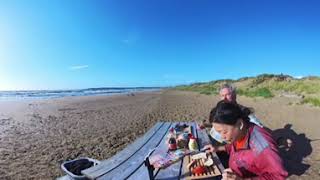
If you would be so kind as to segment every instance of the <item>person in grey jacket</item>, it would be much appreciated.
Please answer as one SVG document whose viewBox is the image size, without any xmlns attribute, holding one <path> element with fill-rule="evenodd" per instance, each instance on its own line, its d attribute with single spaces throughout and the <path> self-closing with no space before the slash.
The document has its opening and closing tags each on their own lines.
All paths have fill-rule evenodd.
<svg viewBox="0 0 320 180">
<path fill-rule="evenodd" d="M 237 99 L 236 88 L 229 84 L 224 84 L 220 89 L 219 93 L 221 101 L 219 102 L 226 102 L 236 104 L 242 109 L 248 108 L 242 105 L 237 103 Z M 259 119 L 253 114 L 253 110 L 251 110 L 251 112 L 249 116 L 250 120 L 251 123 L 255 124 L 260 127 L 263 128 L 263 125 Z M 219 142 L 221 143 L 225 142 L 222 139 L 220 134 L 212 127 L 210 133 L 210 134 L 212 137 L 213 138 Z"/>
</svg>

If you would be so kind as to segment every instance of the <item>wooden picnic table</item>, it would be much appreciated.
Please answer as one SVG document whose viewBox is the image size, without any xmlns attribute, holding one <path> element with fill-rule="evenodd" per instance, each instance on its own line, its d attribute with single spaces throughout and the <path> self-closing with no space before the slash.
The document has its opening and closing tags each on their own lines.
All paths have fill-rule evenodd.
<svg viewBox="0 0 320 180">
<path fill-rule="evenodd" d="M 158 122 L 142 137 L 141 137 L 121 151 L 112 157 L 106 160 L 101 161 L 99 165 L 92 167 L 82 171 L 85 176 L 90 179 L 107 180 L 111 180 L 128 179 L 132 180 L 149 179 L 150 175 L 150 169 L 145 164 L 146 157 L 153 154 L 157 151 L 166 151 L 168 148 L 166 144 L 166 138 L 170 128 L 175 126 L 178 122 Z M 184 180 L 187 176 L 184 167 L 183 159 L 164 169 L 156 169 L 152 172 L 154 180 L 155 179 L 169 180 L 178 179 Z M 207 130 L 203 130 L 197 129 L 197 124 L 194 122 L 186 122 L 184 123 L 192 127 L 192 132 L 198 139 L 199 148 L 202 148 L 204 145 L 212 143 L 206 131 Z M 224 168 L 219 159 L 217 155 L 213 153 L 214 161 L 221 172 Z M 66 179 L 69 177 L 66 176 L 59 178 L 59 180 Z"/>
</svg>

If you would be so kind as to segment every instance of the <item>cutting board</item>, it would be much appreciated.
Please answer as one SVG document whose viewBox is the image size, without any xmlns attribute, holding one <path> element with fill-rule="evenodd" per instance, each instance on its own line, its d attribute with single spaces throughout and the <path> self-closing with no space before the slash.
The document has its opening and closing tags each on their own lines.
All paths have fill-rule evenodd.
<svg viewBox="0 0 320 180">
<path fill-rule="evenodd" d="M 189 180 L 203 179 L 210 178 L 221 175 L 222 174 L 220 169 L 217 166 L 215 162 L 215 161 L 213 165 L 209 167 L 206 167 L 206 172 L 202 174 L 193 174 L 192 171 L 194 168 L 200 165 L 204 166 L 204 161 L 203 159 L 199 159 L 189 168 L 187 167 L 188 165 L 191 161 L 191 156 L 189 155 L 187 156 L 185 156 L 183 162 L 183 167 L 186 173 L 186 179 Z M 212 159 L 215 160 L 210 152 L 210 154 L 208 154 L 209 157 L 210 155 Z"/>
</svg>

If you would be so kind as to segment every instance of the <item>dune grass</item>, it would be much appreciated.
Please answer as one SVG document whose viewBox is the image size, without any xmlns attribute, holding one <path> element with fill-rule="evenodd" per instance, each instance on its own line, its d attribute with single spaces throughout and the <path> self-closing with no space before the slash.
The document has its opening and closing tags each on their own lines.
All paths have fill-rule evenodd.
<svg viewBox="0 0 320 180">
<path fill-rule="evenodd" d="M 201 93 L 199 94 L 213 95 L 217 95 L 218 93 L 219 86 L 214 82 L 211 82 L 207 83 L 196 83 L 191 85 L 179 86 L 178 86 L 174 88 L 178 90 L 189 91 L 193 91 Z"/>
<path fill-rule="evenodd" d="M 314 106 L 320 107 L 320 99 L 318 98 L 312 98 L 311 97 L 303 99 L 302 103 L 305 104 L 305 103 L 310 104 Z"/>
<path fill-rule="evenodd" d="M 218 94 L 219 89 L 221 85 L 227 83 L 235 85 L 237 88 L 237 93 L 240 95 L 250 97 L 256 97 L 271 98 L 275 96 L 280 96 L 287 93 L 296 95 L 304 99 L 300 102 L 309 104 L 320 107 L 320 77 L 311 76 L 300 79 L 296 79 L 290 76 L 281 74 L 280 75 L 268 74 L 263 74 L 255 77 L 247 77 L 241 78 L 237 80 L 226 79 L 213 81 L 205 83 L 197 83 L 189 85 L 175 87 L 175 89 L 189 91 L 193 91 L 197 92 L 201 94 L 212 95 Z"/>
<path fill-rule="evenodd" d="M 243 95 L 249 97 L 257 97 L 270 98 L 274 97 L 274 96 L 271 91 L 267 88 L 259 88 L 255 89 L 238 89 L 237 92 L 239 95 Z"/>
<path fill-rule="evenodd" d="M 312 82 L 302 81 L 292 80 L 294 81 L 286 82 L 278 82 L 274 81 L 266 82 L 265 84 L 261 84 L 260 86 L 268 88 L 271 90 L 277 91 L 281 91 L 290 92 L 298 94 L 312 94 L 319 93 L 320 89 L 320 82 Z"/>
</svg>

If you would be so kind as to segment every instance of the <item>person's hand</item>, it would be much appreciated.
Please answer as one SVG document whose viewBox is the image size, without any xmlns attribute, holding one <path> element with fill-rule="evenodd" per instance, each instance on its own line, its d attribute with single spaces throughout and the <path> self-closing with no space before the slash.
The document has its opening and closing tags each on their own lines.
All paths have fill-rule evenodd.
<svg viewBox="0 0 320 180">
<path fill-rule="evenodd" d="M 207 145 L 206 146 L 205 144 L 204 149 L 206 149 L 206 153 L 212 153 L 217 151 L 217 147 L 214 146 L 210 144 Z"/>
<path fill-rule="evenodd" d="M 241 180 L 243 179 L 231 170 L 233 169 L 227 168 L 229 169 L 225 169 L 222 175 L 222 180 Z"/>
</svg>

